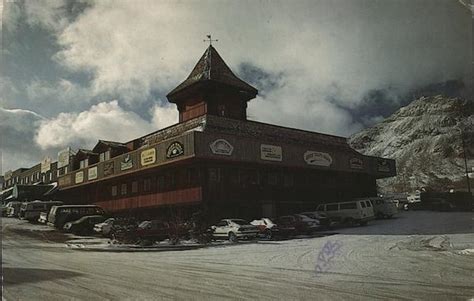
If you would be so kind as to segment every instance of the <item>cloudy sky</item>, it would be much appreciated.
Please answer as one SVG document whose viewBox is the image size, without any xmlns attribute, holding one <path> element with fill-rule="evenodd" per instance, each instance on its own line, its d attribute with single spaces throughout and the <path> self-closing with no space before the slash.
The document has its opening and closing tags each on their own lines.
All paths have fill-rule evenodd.
<svg viewBox="0 0 474 301">
<path fill-rule="evenodd" d="M 467 0 L 397 0 L 225 1 L 97 0 L 3 0 L 0 4 L 2 12 L 2 49 L 0 65 L 0 149 L 3 155 L 3 171 L 31 166 L 47 155 L 55 158 L 58 150 L 67 146 L 86 148 L 93 147 L 98 139 L 126 141 L 177 122 L 177 110 L 167 102 L 166 94 L 185 79 L 208 45 L 202 41 L 209 32 L 219 40 L 214 46 L 234 72 L 259 90 L 259 96 L 250 102 L 248 111 L 249 119 L 344 136 L 348 136 L 382 119 L 414 98 L 415 92 L 452 80 L 463 80 L 465 87 L 470 87 L 472 46 L 472 15 Z"/>
</svg>

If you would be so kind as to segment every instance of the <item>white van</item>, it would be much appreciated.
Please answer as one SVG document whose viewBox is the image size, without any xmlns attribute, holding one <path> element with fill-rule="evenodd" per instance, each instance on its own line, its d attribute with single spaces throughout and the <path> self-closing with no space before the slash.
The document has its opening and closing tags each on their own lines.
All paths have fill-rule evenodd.
<svg viewBox="0 0 474 301">
<path fill-rule="evenodd" d="M 372 198 L 364 199 L 365 200 L 370 200 L 373 206 L 375 217 L 380 218 L 390 218 L 398 212 L 397 204 L 392 200 L 385 199 L 377 197 L 376 198 Z"/>
<path fill-rule="evenodd" d="M 321 213 L 325 213 L 331 220 L 352 225 L 357 223 L 361 225 L 366 225 L 368 221 L 374 219 L 374 213 L 372 203 L 368 200 L 353 200 L 355 201 L 332 203 L 322 204 L 318 206 L 316 210 Z"/>
</svg>

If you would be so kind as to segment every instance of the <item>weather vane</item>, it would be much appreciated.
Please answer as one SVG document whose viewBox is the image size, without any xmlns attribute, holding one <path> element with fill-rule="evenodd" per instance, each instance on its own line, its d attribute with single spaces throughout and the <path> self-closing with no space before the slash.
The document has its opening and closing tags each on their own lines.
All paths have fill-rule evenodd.
<svg viewBox="0 0 474 301">
<path fill-rule="evenodd" d="M 209 42 L 210 45 L 212 45 L 212 42 L 216 42 L 219 40 L 217 39 L 213 40 L 211 37 L 211 34 L 209 34 L 208 36 L 207 34 L 207 39 L 203 40 L 203 42 Z"/>
</svg>

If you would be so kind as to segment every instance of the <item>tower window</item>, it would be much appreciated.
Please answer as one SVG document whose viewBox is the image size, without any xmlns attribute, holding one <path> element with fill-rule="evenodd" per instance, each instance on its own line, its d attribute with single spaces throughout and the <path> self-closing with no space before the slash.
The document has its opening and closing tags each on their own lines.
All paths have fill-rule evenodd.
<svg viewBox="0 0 474 301">
<path fill-rule="evenodd" d="M 219 105 L 218 108 L 218 112 L 219 116 L 220 116 L 224 117 L 225 115 L 225 105 Z"/>
</svg>

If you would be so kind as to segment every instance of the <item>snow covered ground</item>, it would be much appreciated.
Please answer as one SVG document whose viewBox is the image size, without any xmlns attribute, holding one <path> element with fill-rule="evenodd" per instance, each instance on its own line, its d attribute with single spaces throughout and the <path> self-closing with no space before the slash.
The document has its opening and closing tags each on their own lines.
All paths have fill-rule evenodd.
<svg viewBox="0 0 474 301">
<path fill-rule="evenodd" d="M 54 242 L 41 234 L 48 228 L 39 229 L 22 221 L 7 219 L 2 219 L 2 240 L 4 283 L 4 295 L 7 300 L 63 300 L 67 299 L 92 300 L 117 299 L 140 300 L 204 300 L 243 299 L 266 300 L 349 300 L 392 299 L 466 300 L 474 297 L 473 275 L 474 271 L 474 214 L 469 212 L 447 213 L 420 211 L 400 213 L 399 217 L 391 220 L 377 220 L 365 227 L 357 227 L 338 230 L 339 234 L 316 238 L 308 238 L 274 242 L 270 241 L 251 244 L 241 244 L 185 251 L 121 253 L 97 252 L 82 252 L 67 248 L 65 242 Z M 341 246 L 321 273 L 316 272 L 316 266 L 322 262 L 318 256 L 328 242 L 338 242 Z M 25 228 L 35 233 L 27 236 Z"/>
</svg>

